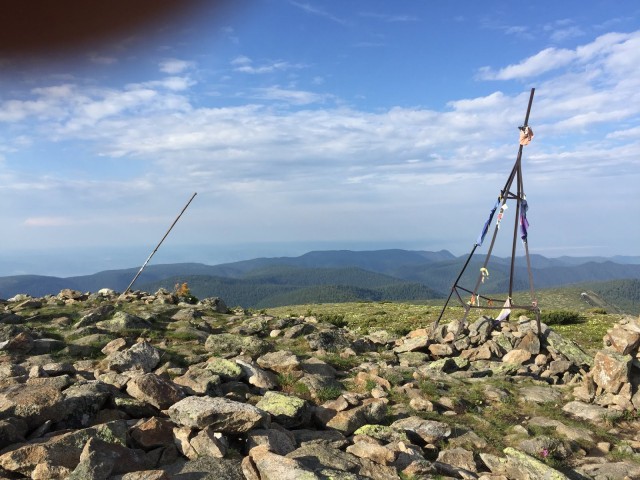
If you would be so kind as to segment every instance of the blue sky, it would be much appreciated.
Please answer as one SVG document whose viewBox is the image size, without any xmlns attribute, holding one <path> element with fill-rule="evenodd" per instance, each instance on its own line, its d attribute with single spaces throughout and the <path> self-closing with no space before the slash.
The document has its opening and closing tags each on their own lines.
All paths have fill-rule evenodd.
<svg viewBox="0 0 640 480">
<path fill-rule="evenodd" d="M 199 194 L 154 258 L 154 263 L 185 261 L 215 263 L 263 255 L 297 255 L 317 248 L 374 248 L 447 249 L 459 256 L 469 251 L 513 165 L 518 149 L 518 125 L 522 124 L 531 87 L 537 88 L 530 119 L 536 137 L 523 151 L 523 179 L 529 205 L 529 251 L 547 256 L 640 255 L 638 217 L 640 173 L 640 4 L 631 0 L 578 2 L 430 1 L 319 1 L 259 0 L 232 3 L 228 8 L 201 7 L 193 14 L 63 53 L 17 58 L 0 54 L 0 204 L 2 223 L 0 274 L 43 273 L 66 275 L 141 264 L 194 191 Z M 508 252 L 511 238 L 499 239 L 497 254 Z"/>
</svg>

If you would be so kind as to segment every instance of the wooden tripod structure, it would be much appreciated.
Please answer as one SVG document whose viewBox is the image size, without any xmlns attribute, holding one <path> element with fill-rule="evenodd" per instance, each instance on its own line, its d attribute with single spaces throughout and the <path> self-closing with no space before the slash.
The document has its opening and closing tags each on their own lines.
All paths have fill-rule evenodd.
<svg viewBox="0 0 640 480">
<path fill-rule="evenodd" d="M 466 311 L 462 320 L 466 319 L 471 309 L 496 309 L 501 310 L 498 320 L 508 320 L 512 307 L 533 312 L 536 316 L 538 334 L 541 334 L 540 319 L 540 310 L 535 296 L 530 258 L 527 237 L 527 227 L 526 212 L 528 207 L 524 191 L 521 165 L 523 146 L 521 141 L 518 152 L 516 161 L 506 182 L 479 236 L 454 283 L 440 314 L 432 328 L 436 329 L 451 299 L 455 295 Z M 488 274 L 487 268 L 508 200 L 515 200 L 515 219 L 510 266 L 509 289 L 507 299 L 497 299 L 478 294 L 478 290 Z M 531 305 L 514 305 L 512 299 L 516 248 L 519 223 L 522 234 L 521 238 L 524 246 L 528 272 L 531 301 Z M 459 283 L 477 248 L 481 246 L 498 207 L 500 207 L 498 217 L 488 251 L 473 290 L 462 287 Z M 523 126 L 519 129 L 528 129 L 528 122 L 535 91 L 532 87 Z M 471 295 L 469 301 L 463 300 L 463 296 Z M 515 185 L 515 193 L 511 190 Z"/>
</svg>

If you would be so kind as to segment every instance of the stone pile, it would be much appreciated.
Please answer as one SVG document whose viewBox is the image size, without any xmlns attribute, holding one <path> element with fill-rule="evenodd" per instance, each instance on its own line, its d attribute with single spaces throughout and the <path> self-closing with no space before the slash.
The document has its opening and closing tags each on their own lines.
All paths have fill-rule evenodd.
<svg viewBox="0 0 640 480">
<path fill-rule="evenodd" d="M 414 331 L 398 341 L 393 351 L 397 354 L 400 364 L 418 367 L 418 371 L 428 372 L 438 369 L 450 373 L 460 370 L 465 370 L 471 375 L 477 376 L 509 373 L 513 375 L 526 376 L 544 379 L 553 384 L 570 384 L 579 381 L 594 360 L 573 343 L 559 335 L 545 325 L 541 324 L 541 334 L 537 334 L 537 323 L 523 316 L 516 324 L 499 322 L 487 317 L 482 317 L 474 322 L 454 321 L 448 324 L 439 325 L 436 329 L 423 329 Z"/>
<path fill-rule="evenodd" d="M 402 337 L 381 330 L 364 336 L 311 317 L 275 317 L 228 309 L 217 297 L 191 304 L 164 289 L 153 294 L 134 292 L 122 295 L 107 289 L 91 294 L 65 290 L 58 295 L 39 298 L 19 296 L 4 302 L 0 318 L 0 479 L 208 480 L 369 479 L 382 480 L 448 478 L 500 480 L 640 478 L 640 465 L 632 461 L 640 447 L 637 424 L 626 433 L 618 429 L 619 443 L 600 438 L 586 425 L 576 425 L 572 418 L 581 415 L 562 407 L 581 402 L 569 398 L 567 391 L 593 381 L 598 398 L 619 395 L 628 383 L 635 394 L 633 365 L 616 390 L 605 390 L 595 360 L 545 325 L 540 335 L 530 319 L 500 324 L 486 318 L 413 331 Z M 483 414 L 511 401 L 514 412 L 525 405 L 557 405 L 554 416 L 524 417 L 508 429 L 502 451 L 474 430 L 491 427 L 492 417 Z M 475 389 L 480 396 L 472 406 L 453 396 L 453 390 Z M 624 343 L 615 327 L 610 334 L 610 345 Z M 616 354 L 636 358 L 637 344 Z M 601 426 L 605 417 L 595 415 L 587 421 Z M 457 419 L 473 418 L 471 426 Z M 552 467 L 563 464 L 565 474 Z"/>
<path fill-rule="evenodd" d="M 574 390 L 574 395 L 580 400 L 609 408 L 615 412 L 626 411 L 635 411 L 640 409 L 640 319 L 627 317 L 609 329 L 603 340 L 604 348 L 596 353 L 593 363 L 593 367 L 579 387 Z"/>
</svg>

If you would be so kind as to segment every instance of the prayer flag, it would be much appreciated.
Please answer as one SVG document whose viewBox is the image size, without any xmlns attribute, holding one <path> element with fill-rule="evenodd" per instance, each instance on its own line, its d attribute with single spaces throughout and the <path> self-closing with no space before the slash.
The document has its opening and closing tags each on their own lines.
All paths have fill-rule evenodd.
<svg viewBox="0 0 640 480">
<path fill-rule="evenodd" d="M 498 206 L 500 202 L 500 198 L 499 197 L 494 206 L 491 210 L 488 218 L 483 227 L 481 232 L 476 241 L 476 246 L 481 246 L 488 231 L 489 226 L 491 223 Z"/>
<path fill-rule="evenodd" d="M 528 209 L 528 204 L 526 200 L 527 199 L 523 199 L 521 203 L 520 223 L 521 233 L 521 239 L 526 242 L 527 240 L 529 223 L 526 216 Z"/>
</svg>

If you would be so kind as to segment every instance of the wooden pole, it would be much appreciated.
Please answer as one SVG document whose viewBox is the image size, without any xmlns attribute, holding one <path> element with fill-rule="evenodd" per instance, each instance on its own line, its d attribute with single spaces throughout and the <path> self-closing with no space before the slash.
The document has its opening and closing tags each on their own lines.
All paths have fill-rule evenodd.
<svg viewBox="0 0 640 480">
<path fill-rule="evenodd" d="M 131 288 L 146 266 L 158 249 L 163 242 L 169 234 L 182 215 L 186 210 L 197 194 L 197 192 L 192 195 L 192 196 L 185 206 L 176 218 L 160 241 L 153 251 L 151 253 L 139 270 L 123 293 L 123 295 L 130 291 Z"/>
</svg>

